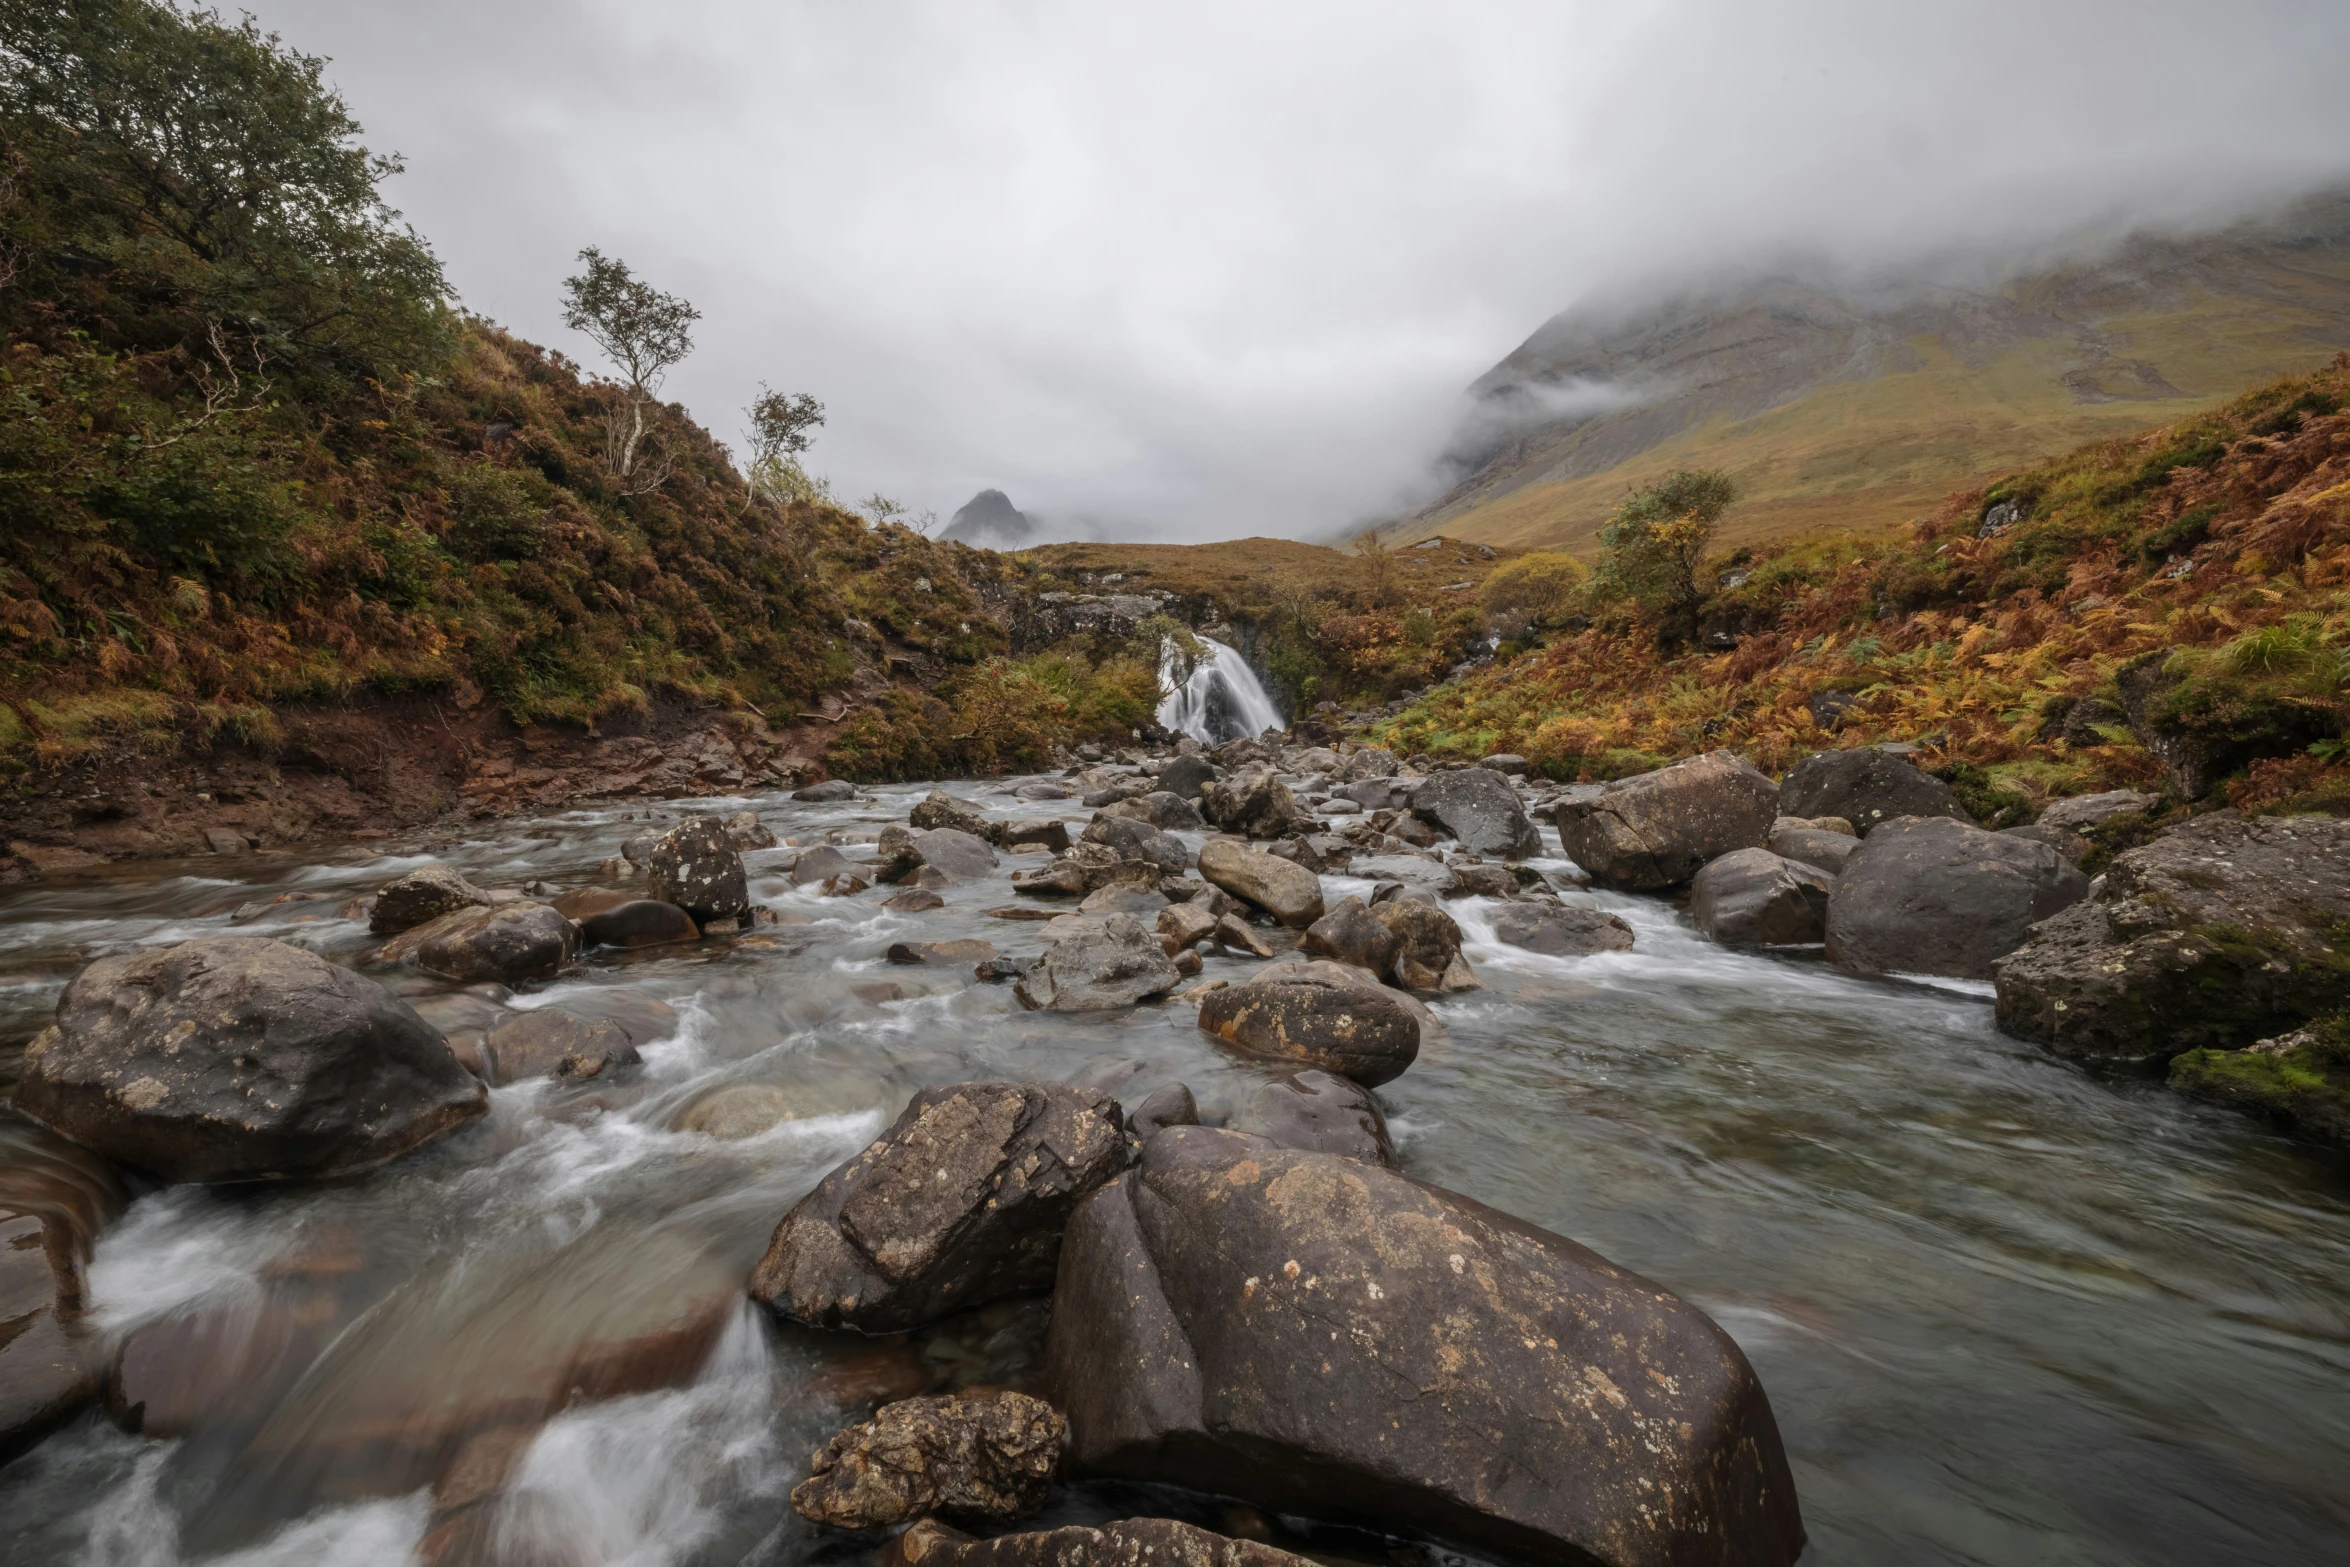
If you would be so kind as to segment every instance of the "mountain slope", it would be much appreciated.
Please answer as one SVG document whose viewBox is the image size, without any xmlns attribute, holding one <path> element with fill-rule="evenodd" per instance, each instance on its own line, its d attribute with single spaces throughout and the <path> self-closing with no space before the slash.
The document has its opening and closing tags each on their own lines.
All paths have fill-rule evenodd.
<svg viewBox="0 0 2350 1567">
<path fill-rule="evenodd" d="M 1880 532 L 1936 508 L 1948 493 L 2080 443 L 2183 417 L 2258 381 L 2317 367 L 2350 342 L 2350 196 L 2315 200 L 2276 222 L 2201 237 L 2135 240 L 2104 261 L 2040 272 L 1993 291 L 1939 288 L 1871 294 L 1782 279 L 1634 311 L 1593 306 L 1556 317 L 1474 386 L 1478 414 L 1453 455 L 1460 482 L 1412 521 L 1407 537 L 1438 532 L 1488 543 L 1585 549 L 1624 491 L 1680 466 L 1728 469 L 1745 496 L 1724 535 L 1733 544 L 1820 528 Z"/>
</svg>

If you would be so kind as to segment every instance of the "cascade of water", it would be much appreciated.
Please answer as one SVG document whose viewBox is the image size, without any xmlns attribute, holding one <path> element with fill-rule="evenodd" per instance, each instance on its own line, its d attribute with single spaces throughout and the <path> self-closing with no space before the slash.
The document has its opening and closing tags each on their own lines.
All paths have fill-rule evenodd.
<svg viewBox="0 0 2350 1567">
<path fill-rule="evenodd" d="M 1160 677 L 1168 692 L 1156 713 L 1159 724 L 1210 745 L 1286 727 L 1286 722 L 1239 651 L 1213 638 L 1199 637 L 1205 650 L 1184 677 L 1181 652 L 1171 639 L 1163 643 Z"/>
</svg>

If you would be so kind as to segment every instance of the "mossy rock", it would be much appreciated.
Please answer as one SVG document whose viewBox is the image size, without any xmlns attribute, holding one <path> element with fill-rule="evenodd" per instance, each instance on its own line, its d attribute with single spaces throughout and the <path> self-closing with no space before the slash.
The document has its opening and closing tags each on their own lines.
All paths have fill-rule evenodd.
<svg viewBox="0 0 2350 1567">
<path fill-rule="evenodd" d="M 2350 1017 L 2337 1013 L 2298 1031 L 2239 1050 L 2199 1049 L 2181 1055 L 2171 1062 L 2169 1082 L 2182 1092 L 2272 1119 L 2303 1135 L 2335 1143 L 2350 1143 Z"/>
</svg>

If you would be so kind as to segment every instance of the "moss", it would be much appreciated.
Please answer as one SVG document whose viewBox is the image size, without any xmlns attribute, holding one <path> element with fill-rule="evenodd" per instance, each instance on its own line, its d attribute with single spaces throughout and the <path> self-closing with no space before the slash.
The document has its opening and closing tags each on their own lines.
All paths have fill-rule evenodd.
<svg viewBox="0 0 2350 1567">
<path fill-rule="evenodd" d="M 2303 1134 L 2336 1142 L 2350 1141 L 2350 1025 L 2340 1013 L 2315 1022 L 2294 1036 L 2289 1049 L 2197 1050 L 2180 1055 L 2171 1064 L 2169 1082 L 2180 1091 L 2274 1119 Z"/>
<path fill-rule="evenodd" d="M 2033 798 L 1997 769 L 1962 761 L 1940 768 L 1936 774 L 1949 784 L 1955 797 L 1977 822 L 1988 828 L 1997 829 L 2025 822 L 2033 815 Z"/>
</svg>

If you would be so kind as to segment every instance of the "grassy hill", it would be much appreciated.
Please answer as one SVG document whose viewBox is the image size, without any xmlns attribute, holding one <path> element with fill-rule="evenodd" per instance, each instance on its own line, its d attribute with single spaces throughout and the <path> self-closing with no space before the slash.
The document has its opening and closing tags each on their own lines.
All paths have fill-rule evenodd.
<svg viewBox="0 0 2350 1567">
<path fill-rule="evenodd" d="M 2350 197 L 2331 197 L 2271 224 L 2189 239 L 2140 239 L 2107 260 L 2017 279 L 1995 292 L 1940 289 L 1877 297 L 1782 281 L 1630 313 L 1592 306 L 1551 321 L 1477 385 L 1484 424 L 1507 430 L 1456 453 L 1461 482 L 1408 525 L 1405 536 L 1436 532 L 1497 545 L 1590 550 L 1599 526 L 1625 492 L 1680 467 L 1727 469 L 1745 497 L 1726 537 L 1735 544 L 1819 530 L 1883 533 L 1940 508 L 1947 495 L 2079 444 L 2179 418 L 2276 376 L 2313 370 L 2350 342 Z"/>
</svg>

